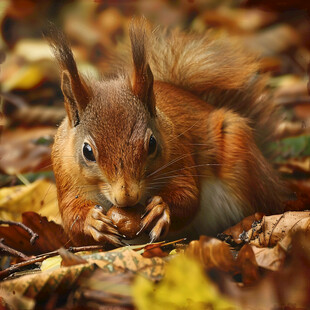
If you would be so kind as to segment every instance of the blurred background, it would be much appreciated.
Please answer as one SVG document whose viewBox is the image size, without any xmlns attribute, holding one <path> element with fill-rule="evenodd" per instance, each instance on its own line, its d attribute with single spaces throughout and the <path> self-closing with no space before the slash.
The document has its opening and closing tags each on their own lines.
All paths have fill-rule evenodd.
<svg viewBox="0 0 310 310">
<path fill-rule="evenodd" d="M 121 48 L 119 43 L 126 40 L 129 23 L 133 16 L 143 15 L 155 25 L 178 27 L 203 33 L 210 29 L 221 34 L 238 37 L 241 43 L 261 56 L 261 71 L 269 74 L 268 87 L 274 95 L 274 100 L 283 112 L 284 118 L 278 130 L 276 141 L 270 146 L 274 151 L 273 162 L 277 169 L 286 177 L 296 194 L 292 199 L 300 202 L 303 207 L 309 206 L 310 174 L 310 99 L 308 89 L 310 53 L 310 33 L 309 4 L 305 1 L 277 1 L 181 0 L 177 1 L 167 0 L 109 0 L 105 1 L 77 0 L 56 1 L 48 0 L 1 0 L 0 5 L 0 84 L 1 98 L 0 187 L 6 187 L 22 183 L 27 184 L 43 176 L 52 179 L 50 153 L 54 134 L 58 125 L 65 115 L 62 95 L 60 89 L 59 70 L 48 45 L 42 35 L 48 21 L 51 21 L 64 31 L 68 37 L 81 72 L 99 77 L 106 74 L 111 73 L 109 63 L 111 56 L 115 56 Z"/>
</svg>

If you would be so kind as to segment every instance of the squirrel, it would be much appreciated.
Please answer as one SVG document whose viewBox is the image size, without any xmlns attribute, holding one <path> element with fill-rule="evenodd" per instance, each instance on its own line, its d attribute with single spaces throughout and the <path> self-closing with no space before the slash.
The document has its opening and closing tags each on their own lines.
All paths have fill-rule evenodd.
<svg viewBox="0 0 310 310">
<path fill-rule="evenodd" d="M 61 31 L 51 30 L 48 39 L 62 71 L 61 84 L 67 116 L 58 129 L 52 151 L 52 159 L 58 195 L 58 201 L 64 229 L 76 244 L 105 243 L 115 245 L 122 245 L 122 236 L 106 214 L 111 205 L 120 208 L 142 204 L 145 211 L 142 218 L 139 233 L 148 231 L 151 242 L 163 238 L 171 232 L 184 230 L 188 227 L 194 228 L 198 234 L 216 234 L 236 223 L 246 216 L 258 211 L 269 214 L 283 211 L 283 189 L 281 181 L 263 154 L 264 146 L 276 128 L 276 110 L 266 91 L 266 76 L 259 73 L 259 60 L 234 39 L 214 37 L 212 33 L 199 34 L 178 30 L 152 29 L 147 21 L 142 18 L 132 20 L 129 28 L 130 48 L 130 57 L 116 76 L 99 80 L 83 76 L 78 71 L 70 45 Z"/>
</svg>

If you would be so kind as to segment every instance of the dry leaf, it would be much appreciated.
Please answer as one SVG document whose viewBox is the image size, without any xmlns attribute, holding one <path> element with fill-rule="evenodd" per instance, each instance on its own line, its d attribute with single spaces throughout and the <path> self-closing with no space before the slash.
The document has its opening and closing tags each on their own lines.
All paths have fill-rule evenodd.
<svg viewBox="0 0 310 310">
<path fill-rule="evenodd" d="M 155 281 L 162 278 L 164 273 L 165 263 L 163 259 L 158 257 L 148 258 L 144 258 L 138 253 L 134 251 L 129 247 L 124 247 L 112 251 L 100 253 L 96 253 L 89 256 L 87 255 L 83 256 L 83 258 L 89 260 L 87 261 L 96 263 L 99 267 L 108 272 L 114 273 L 123 271 L 128 270 L 132 271 L 136 273 L 138 272 L 142 274 L 146 277 Z"/>
<path fill-rule="evenodd" d="M 27 255 L 36 255 L 56 250 L 63 246 L 69 246 L 71 245 L 61 226 L 53 222 L 49 222 L 46 218 L 39 215 L 33 212 L 27 212 L 22 214 L 23 224 L 24 224 L 38 234 L 39 237 L 33 245 L 30 244 L 30 236 L 25 230 L 20 227 L 16 226 L 7 226 L 9 227 L 0 226 L 0 238 L 4 238 L 4 242 L 6 245 Z"/>
<path fill-rule="evenodd" d="M 72 295 L 69 299 L 68 307 L 70 308 L 75 306 L 81 307 L 86 309 L 91 308 L 99 309 L 102 305 L 111 306 L 117 306 L 122 307 L 119 309 L 124 309 L 123 306 L 133 307 L 132 294 L 132 285 L 134 277 L 134 274 L 128 271 L 118 274 L 110 274 L 99 269 L 98 269 L 89 277 L 82 277 L 79 282 L 81 284 L 78 290 L 72 293 Z"/>
<path fill-rule="evenodd" d="M 263 267 L 263 268 L 275 271 L 280 269 L 284 264 L 286 257 L 286 251 L 278 244 L 272 248 L 267 247 L 261 248 L 262 247 L 257 247 L 253 245 L 252 248 L 258 266 Z"/>
<path fill-rule="evenodd" d="M 21 221 L 23 212 L 32 211 L 39 213 L 43 216 L 46 216 L 50 220 L 59 223 L 61 222 L 58 207 L 56 188 L 55 184 L 46 180 L 38 180 L 28 185 L 23 185 L 4 188 L 0 188 L 0 218 L 3 220 Z"/>
<path fill-rule="evenodd" d="M 151 244 L 144 247 L 144 252 L 143 250 L 142 256 L 146 258 L 159 257 L 164 257 L 168 256 L 168 253 L 164 252 L 161 247 L 163 245 L 161 244 Z"/>
<path fill-rule="evenodd" d="M 259 220 L 262 214 L 257 213 L 246 218 L 236 225 L 228 229 L 222 234 L 220 235 L 221 239 L 239 244 L 243 242 L 247 242 L 258 247 L 271 247 L 276 245 L 278 241 L 282 240 L 288 233 L 291 230 L 295 231 L 299 229 L 305 230 L 309 229 L 306 222 L 300 220 L 307 219 L 310 217 L 310 211 L 304 211 L 298 212 L 290 211 L 282 214 L 268 216 L 264 216 Z"/>
<path fill-rule="evenodd" d="M 250 245 L 246 244 L 241 248 L 241 249 L 238 254 L 238 256 L 236 260 L 236 264 L 239 270 L 241 270 L 242 280 L 243 283 L 247 286 L 256 284 L 259 278 L 258 269 L 258 265 L 255 253 L 254 254 L 253 250 Z"/>
<path fill-rule="evenodd" d="M 166 274 L 163 280 L 157 285 L 149 281 L 144 277 L 138 276 L 133 287 L 133 295 L 135 304 L 138 309 L 151 309 L 155 310 L 168 309 L 193 309 L 197 310 L 210 309 L 218 310 L 231 309 L 236 309 L 236 306 L 223 295 L 219 293 L 216 287 L 205 274 L 202 268 L 197 261 L 183 255 L 182 254 L 169 262 L 166 269 Z"/>
<path fill-rule="evenodd" d="M 292 158 L 287 160 L 285 163 L 277 165 L 280 172 L 287 173 L 291 173 L 289 174 L 296 173 L 306 173 L 308 176 L 310 173 L 310 157 L 306 157 L 301 159 L 296 159 Z"/>
<path fill-rule="evenodd" d="M 53 294 L 57 294 L 66 295 L 71 291 L 73 286 L 83 279 L 83 281 L 89 278 L 99 266 L 105 273 L 117 278 L 117 274 L 122 274 L 127 271 L 131 271 L 133 274 L 140 273 L 145 277 L 153 281 L 163 278 L 165 263 L 161 258 L 151 258 L 153 259 L 143 258 L 141 255 L 127 247 L 107 252 L 95 253 L 88 255 L 82 255 L 78 265 L 67 267 L 63 267 L 42 272 L 30 275 L 26 275 L 18 279 L 10 280 L 0 283 L 0 289 L 9 292 L 15 291 L 23 296 L 35 299 L 37 304 L 44 303 Z M 112 278 L 107 276 L 113 283 Z M 90 283 L 91 286 L 95 285 Z"/>
<path fill-rule="evenodd" d="M 227 272 L 234 272 L 236 269 L 236 263 L 233 257 L 229 247 L 227 244 L 215 238 L 204 236 L 200 236 L 199 241 L 197 240 L 191 241 L 186 251 L 189 256 L 197 258 L 201 262 L 205 269 L 217 268 L 218 269 Z"/>
<path fill-rule="evenodd" d="M 186 254 L 196 259 L 201 263 L 205 270 L 214 269 L 214 268 L 221 271 L 228 272 L 233 275 L 241 274 L 242 278 L 242 282 L 246 285 L 252 285 L 259 279 L 258 269 L 258 265 L 256 261 L 255 255 L 250 245 L 244 245 L 239 252 L 237 258 L 234 258 L 232 252 L 226 243 L 217 239 L 204 236 L 200 236 L 199 242 L 196 240 L 191 242 L 186 250 Z"/>
<path fill-rule="evenodd" d="M 247 240 L 249 237 L 248 238 L 249 232 L 248 235 L 243 234 L 248 231 L 254 231 L 257 224 L 257 223 L 261 221 L 264 215 L 263 213 L 257 212 L 256 213 L 245 218 L 237 224 L 227 229 L 221 234 L 219 236 L 221 240 L 224 240 L 230 243 L 232 237 L 232 241 L 236 243 L 236 244 L 240 244 Z M 253 225 L 255 225 L 254 226 L 253 230 L 251 230 L 251 229 Z"/>
<path fill-rule="evenodd" d="M 54 270 L 44 272 L 40 272 L 35 274 L 30 275 L 26 275 L 20 278 L 5 281 L 0 284 L 0 289 L 4 290 L 11 293 L 16 292 L 22 295 L 36 300 L 36 303 L 41 302 L 47 299 L 51 294 L 55 293 L 64 294 L 70 291 L 72 287 L 78 280 L 82 275 L 90 275 L 98 267 L 94 264 L 84 264 L 75 266 L 68 267 L 64 267 Z"/>
<path fill-rule="evenodd" d="M 298 45 L 301 39 L 299 33 L 291 26 L 287 24 L 277 24 L 273 27 L 269 27 L 258 33 L 253 34 L 248 36 L 244 38 L 244 44 L 249 48 L 263 56 L 268 56 L 275 55 L 288 50 Z"/>
<path fill-rule="evenodd" d="M 276 309 L 309 309 L 310 302 L 309 297 L 310 257 L 310 253 L 309 232 L 305 233 L 305 232 L 300 231 L 293 235 L 292 247 L 288 254 L 288 258 L 284 268 L 282 268 L 278 271 L 268 273 L 262 280 L 258 282 L 256 286 L 247 287 L 246 290 L 238 288 L 234 283 L 226 281 L 226 288 L 223 287 L 224 292 L 234 300 L 236 300 L 241 305 L 243 309 L 253 309 L 257 310 Z"/>
<path fill-rule="evenodd" d="M 76 265 L 88 263 L 86 262 L 88 261 L 79 256 L 74 254 L 63 248 L 60 248 L 59 251 L 58 251 L 62 259 L 61 266 L 63 267 L 67 267 Z"/>
<path fill-rule="evenodd" d="M 300 229 L 306 231 L 310 229 L 310 211 L 304 211 L 302 212 L 286 212 L 283 214 L 268 216 L 264 216 L 261 223 L 255 228 L 255 232 L 251 231 L 247 232 L 251 244 L 260 247 L 270 247 L 274 246 L 287 235 L 290 231 L 293 232 Z M 261 233 L 259 228 L 259 227 L 261 227 Z"/>
<path fill-rule="evenodd" d="M 51 161 L 50 157 L 51 151 L 51 146 L 38 143 L 40 138 L 45 137 L 50 140 L 52 139 L 55 133 L 55 128 L 41 127 L 24 130 L 23 128 L 12 131 L 7 130 L 1 135 L 0 164 L 0 170 L 4 171 L 7 174 L 11 174 L 13 175 L 21 173 L 43 170 L 51 170 Z"/>
</svg>

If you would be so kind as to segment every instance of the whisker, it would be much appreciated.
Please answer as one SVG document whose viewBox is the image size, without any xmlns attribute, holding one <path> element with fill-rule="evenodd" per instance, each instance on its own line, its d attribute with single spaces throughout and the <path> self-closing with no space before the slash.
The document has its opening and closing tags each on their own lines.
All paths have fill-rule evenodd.
<svg viewBox="0 0 310 310">
<path fill-rule="evenodd" d="M 161 176 L 168 175 L 166 174 L 172 173 L 183 170 L 195 168 L 199 167 L 208 166 L 220 166 L 223 164 L 219 164 L 213 163 L 215 164 L 209 163 L 211 164 L 203 164 L 195 165 L 187 167 L 185 167 L 178 169 L 166 172 L 167 173 L 162 173 Z"/>
<path fill-rule="evenodd" d="M 175 137 L 167 141 L 170 142 L 176 139 L 184 134 L 190 130 L 195 126 L 196 126 L 197 123 L 200 122 L 199 120 L 197 121 L 191 126 L 187 129 Z"/>
<path fill-rule="evenodd" d="M 175 159 L 174 159 L 166 164 L 162 166 L 153 172 L 148 175 L 147 178 L 159 172 L 175 163 L 187 157 L 188 156 L 190 156 L 194 154 L 195 153 L 191 153 L 189 154 L 183 154 L 177 158 Z"/>
<path fill-rule="evenodd" d="M 188 176 L 195 177 L 209 177 L 209 175 L 195 174 L 185 174 L 181 175 L 174 175 L 163 177 L 161 177 L 153 180 L 158 180 L 169 179 L 177 177 L 190 177 Z"/>
</svg>

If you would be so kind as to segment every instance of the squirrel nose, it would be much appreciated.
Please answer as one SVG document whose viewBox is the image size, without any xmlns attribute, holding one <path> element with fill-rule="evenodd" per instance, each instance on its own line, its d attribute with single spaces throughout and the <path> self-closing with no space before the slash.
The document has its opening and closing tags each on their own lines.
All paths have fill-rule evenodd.
<svg viewBox="0 0 310 310">
<path fill-rule="evenodd" d="M 140 198 L 140 190 L 138 184 L 134 183 L 131 183 L 128 185 L 123 182 L 119 182 L 119 183 L 112 187 L 113 199 L 116 206 L 121 207 L 133 206 L 139 202 Z"/>
</svg>

